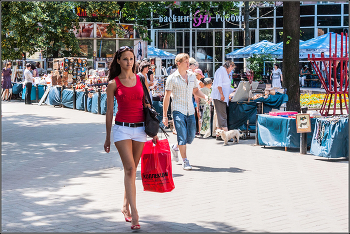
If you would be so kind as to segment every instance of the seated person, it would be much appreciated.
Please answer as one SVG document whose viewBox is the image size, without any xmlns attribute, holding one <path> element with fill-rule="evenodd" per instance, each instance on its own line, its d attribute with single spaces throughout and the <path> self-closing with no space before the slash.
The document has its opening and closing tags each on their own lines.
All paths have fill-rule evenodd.
<svg viewBox="0 0 350 234">
<path fill-rule="evenodd" d="M 299 83 L 300 86 L 303 87 L 305 86 L 305 83 L 306 75 L 310 75 L 310 73 L 308 69 L 308 67 L 306 64 L 301 70 L 300 72 Z"/>
</svg>

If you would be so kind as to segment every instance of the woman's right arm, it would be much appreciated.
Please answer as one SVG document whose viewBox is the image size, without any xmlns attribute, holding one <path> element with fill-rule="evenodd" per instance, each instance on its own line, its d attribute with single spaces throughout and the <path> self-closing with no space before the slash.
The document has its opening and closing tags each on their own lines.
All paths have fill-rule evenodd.
<svg viewBox="0 0 350 234">
<path fill-rule="evenodd" d="M 109 83 L 107 87 L 107 101 L 106 120 L 106 138 L 104 146 L 105 151 L 108 153 L 110 152 L 110 140 L 112 124 L 113 115 L 114 103 L 114 94 L 116 89 L 116 85 L 115 80 L 111 80 L 113 81 L 109 81 Z"/>
</svg>

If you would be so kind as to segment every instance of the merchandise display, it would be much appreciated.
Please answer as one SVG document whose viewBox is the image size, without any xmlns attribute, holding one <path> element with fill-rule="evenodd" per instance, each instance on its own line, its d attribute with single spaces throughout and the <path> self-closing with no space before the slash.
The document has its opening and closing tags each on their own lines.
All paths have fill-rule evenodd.
<svg viewBox="0 0 350 234">
<path fill-rule="evenodd" d="M 65 58 L 61 58 L 53 59 L 52 83 L 52 85 L 66 86 L 66 87 L 70 86 L 74 84 L 78 84 L 85 79 L 86 79 L 87 75 L 87 58 L 66 57 Z"/>
</svg>

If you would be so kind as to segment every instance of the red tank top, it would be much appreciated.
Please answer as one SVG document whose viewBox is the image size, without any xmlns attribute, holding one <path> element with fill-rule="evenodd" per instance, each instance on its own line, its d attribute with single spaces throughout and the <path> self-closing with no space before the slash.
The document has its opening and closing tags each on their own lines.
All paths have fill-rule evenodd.
<svg viewBox="0 0 350 234">
<path fill-rule="evenodd" d="M 144 122 L 143 103 L 144 93 L 142 84 L 138 75 L 136 75 L 136 85 L 132 87 L 127 87 L 123 85 L 117 76 L 115 80 L 117 87 L 115 92 L 115 96 L 118 104 L 118 109 L 115 120 L 121 122 L 133 123 Z"/>
</svg>

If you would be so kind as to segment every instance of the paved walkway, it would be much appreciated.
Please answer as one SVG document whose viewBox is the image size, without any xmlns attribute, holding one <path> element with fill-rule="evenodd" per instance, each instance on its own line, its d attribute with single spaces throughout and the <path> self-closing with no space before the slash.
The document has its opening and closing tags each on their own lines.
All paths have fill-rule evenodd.
<svg viewBox="0 0 350 234">
<path fill-rule="evenodd" d="M 239 144 L 224 146 L 221 140 L 196 138 L 188 148 L 189 159 L 193 167 L 193 171 L 185 171 L 173 161 L 173 175 L 176 188 L 172 192 L 161 194 L 143 191 L 139 167 L 137 173 L 137 199 L 141 228 L 141 232 L 349 232 L 349 221 L 348 160 L 329 160 L 311 155 L 300 155 L 296 149 L 290 149 L 286 152 L 281 148 L 253 146 L 255 140 L 241 140 Z M 123 171 L 121 161 L 114 147 L 108 155 L 102 150 L 105 137 L 105 116 L 64 108 L 49 106 L 26 105 L 22 102 L 11 101 L 2 104 L 2 233 L 11 232 L 130 232 L 130 224 L 125 222 L 120 211 L 123 197 Z M 171 134 L 170 142 L 175 143 L 175 136 Z"/>
</svg>

